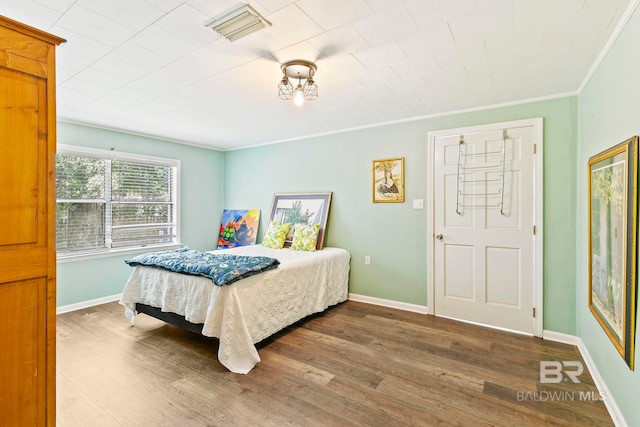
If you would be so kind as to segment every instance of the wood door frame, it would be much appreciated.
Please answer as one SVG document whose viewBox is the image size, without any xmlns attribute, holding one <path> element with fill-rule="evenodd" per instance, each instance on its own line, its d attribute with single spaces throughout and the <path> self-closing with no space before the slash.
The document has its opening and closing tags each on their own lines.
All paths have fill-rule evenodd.
<svg viewBox="0 0 640 427">
<path fill-rule="evenodd" d="M 435 315 L 435 246 L 436 242 L 434 228 L 435 214 L 434 210 L 435 178 L 435 140 L 439 137 L 454 135 L 458 136 L 462 134 L 529 126 L 533 127 L 533 142 L 536 148 L 533 158 L 533 184 L 534 188 L 533 201 L 533 221 L 537 230 L 533 237 L 534 252 L 533 303 L 535 309 L 534 326 L 533 330 L 536 337 L 542 337 L 543 329 L 543 193 L 543 118 L 536 118 L 448 129 L 428 132 L 427 162 L 428 174 L 426 207 L 427 227 L 427 293 L 428 297 L 427 314 Z"/>
</svg>

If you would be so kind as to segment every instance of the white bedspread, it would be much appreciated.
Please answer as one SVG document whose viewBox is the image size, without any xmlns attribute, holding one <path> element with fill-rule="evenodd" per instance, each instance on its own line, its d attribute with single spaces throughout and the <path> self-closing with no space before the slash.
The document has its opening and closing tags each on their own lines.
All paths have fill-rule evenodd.
<svg viewBox="0 0 640 427">
<path fill-rule="evenodd" d="M 183 316 L 192 323 L 204 323 L 202 335 L 219 338 L 218 360 L 231 371 L 238 373 L 247 373 L 261 360 L 254 344 L 307 316 L 324 310 L 347 299 L 350 254 L 345 249 L 326 247 L 318 252 L 306 252 L 265 248 L 261 245 L 253 245 L 211 252 L 218 252 L 254 256 L 266 256 L 278 259 L 281 263 L 278 268 L 244 279 L 228 286 L 216 287 L 209 278 L 185 275 L 150 267 L 135 267 L 124 289 L 120 303 L 125 306 L 127 316 L 133 324 L 135 317 L 135 303 L 141 303 L 160 308 L 165 312 L 172 312 Z"/>
</svg>

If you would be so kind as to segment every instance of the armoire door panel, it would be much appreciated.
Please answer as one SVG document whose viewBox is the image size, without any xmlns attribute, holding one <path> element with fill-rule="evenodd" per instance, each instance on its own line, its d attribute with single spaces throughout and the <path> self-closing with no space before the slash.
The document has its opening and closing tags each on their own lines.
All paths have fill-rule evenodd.
<svg viewBox="0 0 640 427">
<path fill-rule="evenodd" d="M 3 112 L 0 116 L 0 139 L 4 141 L 0 158 L 0 186 L 2 193 L 0 200 L 0 224 L 12 224 L 0 228 L 0 246 L 37 243 L 39 239 L 47 236 L 37 228 L 46 226 L 46 212 L 42 209 L 46 204 L 46 186 L 47 172 L 39 159 L 46 151 L 42 152 L 42 147 L 46 147 L 46 135 L 42 135 L 41 128 L 46 126 L 46 114 L 41 111 L 41 100 L 46 98 L 46 86 L 43 80 L 17 71 L 0 68 L 0 107 Z"/>
<path fill-rule="evenodd" d="M 2 417 L 0 424 L 10 426 L 35 426 L 41 424 L 37 421 L 44 418 L 44 406 L 38 404 L 45 396 L 45 373 L 38 368 L 44 365 L 46 356 L 45 346 L 33 344 L 46 341 L 46 327 L 47 279 L 43 277 L 0 285 L 0 343 L 4 343 L 0 352 L 0 385 L 0 401 L 4 402 Z"/>
</svg>

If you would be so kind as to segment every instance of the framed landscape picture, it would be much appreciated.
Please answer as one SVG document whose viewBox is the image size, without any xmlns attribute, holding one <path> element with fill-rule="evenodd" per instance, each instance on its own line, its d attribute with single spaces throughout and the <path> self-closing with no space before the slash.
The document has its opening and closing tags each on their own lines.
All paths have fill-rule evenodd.
<svg viewBox="0 0 640 427">
<path fill-rule="evenodd" d="M 269 219 L 269 223 L 275 221 L 278 223 L 288 223 L 293 224 L 285 241 L 284 247 L 290 247 L 292 242 L 294 229 L 293 225 L 298 224 L 310 225 L 315 224 L 320 224 L 320 228 L 317 240 L 316 249 L 319 250 L 323 247 L 332 193 L 330 192 L 324 192 L 320 193 L 275 193 L 273 199 Z"/>
<path fill-rule="evenodd" d="M 637 211 L 638 137 L 636 136 L 590 158 L 588 163 L 589 183 L 589 308 L 629 367 L 633 370 L 636 315 L 636 290 L 637 286 L 636 267 L 637 260 L 636 255 Z"/>
<path fill-rule="evenodd" d="M 373 160 L 373 166 L 372 191 L 373 203 L 384 202 L 404 202 L 404 158 L 392 158 L 394 159 Z"/>
</svg>

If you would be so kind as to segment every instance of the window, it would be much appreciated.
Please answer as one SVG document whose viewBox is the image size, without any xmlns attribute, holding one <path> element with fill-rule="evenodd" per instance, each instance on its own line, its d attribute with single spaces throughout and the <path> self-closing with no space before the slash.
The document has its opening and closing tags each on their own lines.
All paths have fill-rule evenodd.
<svg viewBox="0 0 640 427">
<path fill-rule="evenodd" d="M 59 145 L 56 160 L 56 191 L 57 195 L 56 220 L 56 247 L 59 256 L 81 255 L 152 246 L 178 244 L 177 201 L 179 161 L 117 152 Z"/>
</svg>

